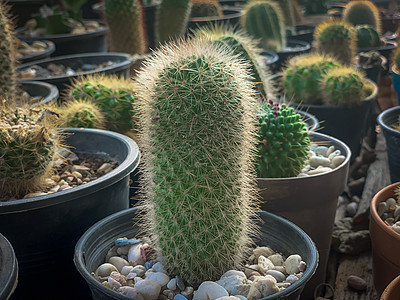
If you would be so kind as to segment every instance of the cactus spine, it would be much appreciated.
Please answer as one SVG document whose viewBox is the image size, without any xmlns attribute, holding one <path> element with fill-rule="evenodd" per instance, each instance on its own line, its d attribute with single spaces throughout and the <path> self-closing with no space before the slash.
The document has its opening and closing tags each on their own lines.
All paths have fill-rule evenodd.
<svg viewBox="0 0 400 300">
<path fill-rule="evenodd" d="M 368 48 L 378 47 L 381 46 L 382 42 L 378 33 L 372 26 L 368 25 L 358 25 L 357 27 L 356 25 L 357 39 L 357 45 L 359 49 Z"/>
<path fill-rule="evenodd" d="M 191 10 L 190 18 L 203 17 L 208 17 L 223 16 L 223 11 L 221 6 L 217 0 L 191 0 L 192 7 Z"/>
<path fill-rule="evenodd" d="M 113 51 L 135 54 L 142 54 L 146 53 L 147 47 L 147 40 L 144 28 L 143 21 L 142 8 L 140 2 L 137 0 L 105 0 L 105 16 L 110 31 L 111 47 Z"/>
<path fill-rule="evenodd" d="M 259 116 L 258 142 L 258 157 L 257 166 L 258 176 L 262 178 L 284 178 L 297 176 L 303 168 L 308 157 L 310 141 L 308 131 L 304 122 L 299 114 L 295 113 L 294 109 L 288 107 L 284 104 L 280 105 L 271 101 L 265 103 Z"/>
<path fill-rule="evenodd" d="M 356 34 L 352 25 L 338 19 L 330 19 L 318 25 L 314 33 L 315 46 L 318 52 L 333 56 L 340 62 L 347 65 L 351 64 L 356 54 Z"/>
<path fill-rule="evenodd" d="M 239 265 L 249 242 L 249 232 L 253 227 L 250 217 L 253 210 L 253 190 L 252 186 L 256 137 L 254 117 L 257 100 L 244 63 L 236 59 L 226 47 L 218 46 L 205 40 L 182 41 L 165 46 L 150 59 L 137 77 L 142 148 L 146 173 L 142 185 L 145 191 L 148 214 L 140 223 L 146 222 L 148 231 L 158 249 L 158 256 L 171 274 L 177 274 L 195 286 L 205 280 L 215 280 L 224 272 Z"/>
<path fill-rule="evenodd" d="M 283 14 L 278 4 L 272 1 L 260 0 L 255 0 L 249 2 L 244 8 L 244 13 L 240 20 L 242 28 L 251 36 L 256 39 L 260 39 L 260 46 L 262 48 L 274 51 L 282 51 L 286 46 L 286 32 Z"/>
<path fill-rule="evenodd" d="M 343 12 L 343 19 L 348 22 L 355 26 L 358 25 L 362 25 L 366 24 L 372 26 L 380 35 L 381 31 L 381 21 L 379 11 L 375 4 L 370 1 L 366 0 L 353 0 L 348 3 L 345 8 Z"/>
<path fill-rule="evenodd" d="M 62 127 L 67 128 L 71 127 L 94 128 L 104 128 L 105 118 L 102 112 L 99 107 L 95 104 L 87 100 L 73 100 L 67 102 L 60 110 L 61 117 Z"/>
</svg>

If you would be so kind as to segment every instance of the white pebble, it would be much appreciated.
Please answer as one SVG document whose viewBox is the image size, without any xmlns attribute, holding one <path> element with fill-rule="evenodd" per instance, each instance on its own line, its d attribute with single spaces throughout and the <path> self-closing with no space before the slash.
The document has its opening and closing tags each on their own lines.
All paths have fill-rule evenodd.
<svg viewBox="0 0 400 300">
<path fill-rule="evenodd" d="M 396 222 L 396 223 L 392 225 L 392 228 L 395 232 L 400 233 L 400 222 Z"/>
<path fill-rule="evenodd" d="M 310 166 L 315 168 L 319 166 L 328 167 L 330 165 L 331 161 L 327 158 L 319 156 L 314 156 L 309 159 Z"/>
<path fill-rule="evenodd" d="M 133 268 L 130 272 L 132 273 L 132 272 L 137 274 L 137 276 L 141 277 L 146 273 L 146 269 L 145 267 L 141 265 L 138 265 L 134 267 Z"/>
<path fill-rule="evenodd" d="M 123 267 L 125 266 L 129 266 L 129 262 L 124 259 L 120 257 L 116 256 L 109 258 L 109 263 L 110 263 L 115 266 L 118 270 L 120 272 L 121 272 Z"/>
<path fill-rule="evenodd" d="M 127 245 L 119 247 L 118 246 L 117 253 L 120 255 L 128 255 L 129 250 L 131 246 L 132 245 Z"/>
<path fill-rule="evenodd" d="M 173 291 L 176 290 L 177 286 L 176 285 L 176 278 L 174 278 L 170 280 L 167 285 L 167 288 Z"/>
<path fill-rule="evenodd" d="M 109 283 L 111 288 L 115 288 L 117 289 L 121 287 L 122 285 L 117 281 L 111 277 L 108 277 L 108 283 Z"/>
<path fill-rule="evenodd" d="M 232 295 L 233 294 L 239 294 L 239 290 L 236 288 L 243 285 L 243 284 L 247 284 L 247 278 L 245 277 L 234 275 L 226 277 L 225 277 L 216 282 L 216 283 L 220 285 L 227 290 L 228 293 Z"/>
<path fill-rule="evenodd" d="M 396 205 L 396 200 L 392 198 L 388 198 L 386 201 L 387 206 L 389 207 L 393 205 Z"/>
<path fill-rule="evenodd" d="M 241 300 L 237 297 L 233 296 L 225 296 L 221 297 L 216 299 L 217 300 Z"/>
<path fill-rule="evenodd" d="M 306 262 L 302 261 L 301 261 L 299 265 L 299 268 L 300 272 L 304 272 L 306 270 L 307 266 Z"/>
<path fill-rule="evenodd" d="M 386 212 L 388 205 L 387 206 L 386 202 L 380 202 L 377 207 L 377 212 L 380 217 Z"/>
<path fill-rule="evenodd" d="M 268 259 L 272 262 L 274 266 L 282 266 L 284 262 L 284 260 L 281 254 L 277 253 L 278 254 L 274 254 L 268 257 Z"/>
<path fill-rule="evenodd" d="M 124 295 L 130 298 L 137 300 L 144 300 L 143 296 L 140 294 L 136 288 L 128 286 L 123 286 L 118 289 L 119 293 L 120 292 Z"/>
<path fill-rule="evenodd" d="M 341 155 L 337 155 L 339 156 L 335 156 L 332 160 L 332 164 L 335 166 L 333 167 L 337 167 L 342 164 L 345 160 L 345 156 Z"/>
<path fill-rule="evenodd" d="M 259 256 L 263 255 L 261 256 L 267 257 L 275 253 L 271 248 L 267 247 L 258 247 L 254 249 L 253 252 L 254 255 L 256 260 L 258 260 Z"/>
<path fill-rule="evenodd" d="M 130 263 L 137 264 L 143 264 L 144 262 L 140 254 L 140 247 L 144 245 L 140 244 L 135 244 L 137 245 L 133 245 L 129 248 L 128 255 L 128 260 Z"/>
<path fill-rule="evenodd" d="M 159 262 L 155 263 L 152 267 L 152 269 L 156 272 L 162 272 L 160 271 L 164 270 L 164 266 Z"/>
<path fill-rule="evenodd" d="M 194 294 L 193 300 L 207 300 L 216 299 L 225 296 L 229 296 L 228 292 L 221 286 L 214 282 L 210 281 L 206 281 L 202 283 L 201 284 L 198 289 Z"/>
<path fill-rule="evenodd" d="M 319 166 L 319 167 L 313 170 L 308 171 L 307 174 L 309 175 L 313 175 L 325 173 L 333 170 L 331 169 L 333 168 L 327 167 L 323 167 Z"/>
<path fill-rule="evenodd" d="M 294 274 L 299 272 L 299 265 L 301 261 L 302 260 L 300 255 L 294 254 L 295 255 L 290 255 L 286 260 L 284 264 L 286 271 L 287 274 Z"/>
<path fill-rule="evenodd" d="M 113 265 L 109 263 L 104 263 L 97 268 L 95 272 L 95 275 L 102 277 L 106 277 L 110 275 L 112 271 L 118 271 L 118 269 Z"/>
<path fill-rule="evenodd" d="M 235 275 L 240 277 L 247 278 L 245 273 L 241 271 L 235 270 L 230 270 L 226 272 L 220 277 L 220 280 L 224 278 L 225 277 L 229 277 Z"/>
<path fill-rule="evenodd" d="M 326 156 L 327 157 L 329 158 L 329 155 L 335 151 L 335 147 L 334 146 L 330 146 L 327 151 Z"/>
<path fill-rule="evenodd" d="M 328 157 L 329 160 L 333 160 L 333 158 L 339 155 L 341 155 L 341 154 L 340 150 L 335 150 L 337 151 L 332 152 Z"/>
<path fill-rule="evenodd" d="M 133 266 L 127 265 L 129 266 L 125 266 L 122 268 L 120 273 L 125 276 L 127 276 L 133 268 Z"/>
<path fill-rule="evenodd" d="M 166 286 L 167 284 L 170 280 L 169 276 L 164 273 L 160 272 L 155 272 L 157 273 L 150 274 L 152 275 L 148 278 L 155 281 L 159 283 L 161 286 L 162 287 Z"/>
<path fill-rule="evenodd" d="M 258 259 L 258 265 L 262 273 L 263 271 L 264 275 L 268 270 L 270 270 L 274 268 L 274 264 L 267 258 L 261 255 Z"/>
<path fill-rule="evenodd" d="M 325 157 L 327 157 L 328 147 L 324 146 L 318 146 L 315 150 L 316 153 Z"/>
<path fill-rule="evenodd" d="M 257 280 L 252 283 L 248 296 L 247 295 L 248 300 L 252 300 L 261 298 L 266 297 L 275 293 L 279 292 L 279 288 L 277 286 L 275 281 L 268 277 L 259 277 Z"/>
<path fill-rule="evenodd" d="M 193 287 L 187 286 L 189 287 L 186 287 L 182 292 L 181 290 L 181 294 L 187 298 L 190 298 L 192 295 L 194 291 Z"/>
<path fill-rule="evenodd" d="M 292 274 L 288 276 L 285 281 L 291 284 L 296 283 L 294 282 L 298 281 L 299 278 L 296 276 Z"/>
<path fill-rule="evenodd" d="M 153 280 L 149 279 L 145 279 L 147 280 L 142 280 L 135 283 L 135 287 L 142 296 L 143 296 L 144 300 L 157 300 L 161 290 L 161 285 L 157 282 Z"/>
<path fill-rule="evenodd" d="M 276 279 L 276 281 L 280 282 L 285 280 L 286 277 L 283 273 L 276 270 L 268 270 L 267 273 L 267 275 L 270 275 Z"/>
</svg>

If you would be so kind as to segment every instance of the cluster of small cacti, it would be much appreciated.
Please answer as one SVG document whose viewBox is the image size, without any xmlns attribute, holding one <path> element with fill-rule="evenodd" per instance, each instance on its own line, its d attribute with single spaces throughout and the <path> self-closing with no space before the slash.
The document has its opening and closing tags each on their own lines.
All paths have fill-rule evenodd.
<svg viewBox="0 0 400 300">
<path fill-rule="evenodd" d="M 158 251 L 158 256 L 168 272 L 186 279 L 189 284 L 196 285 L 205 280 L 216 280 L 226 271 L 236 267 L 241 263 L 249 242 L 249 231 L 253 228 L 250 216 L 254 207 L 252 182 L 254 178 L 254 161 L 256 138 L 255 110 L 257 102 L 253 85 L 249 79 L 247 65 L 236 58 L 228 48 L 203 39 L 196 39 L 167 45 L 159 50 L 145 65 L 137 77 L 139 110 L 144 171 L 142 186 L 145 190 L 147 215 L 140 221 Z"/>
<path fill-rule="evenodd" d="M 372 26 L 368 25 L 358 25 L 356 26 L 357 38 L 357 45 L 359 49 L 368 48 L 378 47 L 381 46 L 382 42 L 380 38 L 379 34 Z"/>
<path fill-rule="evenodd" d="M 59 147 L 62 140 L 62 133 L 57 130 L 54 118 L 57 118 L 56 114 L 45 109 L 12 106 L 4 101 L 0 105 L 0 196 L 4 196 L 13 197 L 18 199 L 45 186 L 45 181 L 52 172 L 52 164 L 53 160 L 56 155 L 56 148 Z"/>
<path fill-rule="evenodd" d="M 70 100 L 65 103 L 59 110 L 61 117 L 61 127 L 66 128 L 105 128 L 105 118 L 103 113 L 99 107 L 94 103 L 88 100 Z"/>
<path fill-rule="evenodd" d="M 203 17 L 208 17 L 223 16 L 223 12 L 222 7 L 217 0 L 191 0 L 191 6 L 192 4 L 190 18 Z"/>
<path fill-rule="evenodd" d="M 144 26 L 141 3 L 137 0 L 105 0 L 105 16 L 110 33 L 111 47 L 112 51 L 134 54 L 144 54 L 147 50 L 147 39 Z"/>
<path fill-rule="evenodd" d="M 351 64 L 356 54 L 356 34 L 353 26 L 339 19 L 330 19 L 323 22 L 318 25 L 314 33 L 315 46 L 317 51 L 334 57 L 340 62 L 347 65 Z"/>
<path fill-rule="evenodd" d="M 379 10 L 372 1 L 365 0 L 353 0 L 348 3 L 345 8 L 343 12 L 343 19 L 351 24 L 355 26 L 360 25 L 369 25 L 373 27 L 378 33 L 381 33 L 381 21 L 380 17 Z"/>
<path fill-rule="evenodd" d="M 280 7 L 276 2 L 264 0 L 255 0 L 248 2 L 244 8 L 244 12 L 240 20 L 242 28 L 252 37 L 260 40 L 259 44 L 261 48 L 274 51 L 282 51 L 286 46 L 286 31 L 283 13 Z"/>
<path fill-rule="evenodd" d="M 259 141 L 258 146 L 258 153 L 257 166 L 258 176 L 262 178 L 283 178 L 296 176 L 300 173 L 308 158 L 310 141 L 309 134 L 305 124 L 300 115 L 295 112 L 293 108 L 288 107 L 284 104 L 279 105 L 270 101 L 263 104 L 259 116 L 258 137 Z"/>
</svg>

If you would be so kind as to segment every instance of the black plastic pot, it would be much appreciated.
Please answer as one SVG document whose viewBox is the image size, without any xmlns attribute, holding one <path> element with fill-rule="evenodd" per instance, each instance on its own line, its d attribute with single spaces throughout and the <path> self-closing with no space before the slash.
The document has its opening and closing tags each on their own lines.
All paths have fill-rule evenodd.
<svg viewBox="0 0 400 300">
<path fill-rule="evenodd" d="M 80 236 L 92 225 L 108 215 L 128 208 L 129 202 L 129 175 L 137 166 L 139 159 L 139 151 L 135 142 L 123 135 L 109 131 L 92 129 L 67 129 L 68 136 L 65 144 L 72 147 L 76 153 L 89 156 L 94 156 L 119 161 L 119 166 L 104 176 L 83 185 L 52 194 L 25 199 L 0 202 L 0 227 L 3 233 L 13 245 L 20 267 L 18 287 L 13 295 L 13 299 L 87 299 L 90 294 L 84 283 L 75 269 L 72 262 L 74 247 Z"/>
<path fill-rule="evenodd" d="M 0 233 L 0 299 L 8 300 L 16 288 L 18 283 L 18 263 L 12 246 L 8 240 Z"/>
<path fill-rule="evenodd" d="M 330 136 L 314 132 L 310 132 L 310 138 L 312 142 L 327 146 L 333 146 L 340 151 L 346 158 L 344 162 L 338 167 L 330 172 L 304 177 L 276 178 L 257 178 L 258 186 L 262 198 L 261 209 L 281 216 L 294 223 L 305 231 L 312 239 L 316 244 L 319 254 L 319 265 L 315 274 L 307 284 L 302 294 L 302 299 L 313 299 L 314 290 L 317 286 L 325 281 L 326 272 L 329 255 L 330 247 L 338 196 L 343 192 L 347 181 L 351 153 L 346 144 Z"/>
<path fill-rule="evenodd" d="M 45 82 L 37 81 L 25 81 L 21 83 L 21 88 L 25 91 L 31 96 L 34 97 L 38 97 L 36 96 L 42 97 L 42 100 L 38 103 L 36 104 L 40 105 L 49 103 L 57 100 L 59 96 L 59 92 L 56 86 L 53 85 Z"/>
<path fill-rule="evenodd" d="M 378 84 L 380 78 L 383 70 L 385 70 L 386 67 L 387 69 L 387 58 L 382 55 L 380 55 L 382 62 L 380 65 L 364 67 L 364 66 L 358 64 L 357 63 L 356 68 L 364 72 L 365 73 L 367 78 L 371 80 L 376 84 Z"/>
<path fill-rule="evenodd" d="M 67 75 L 53 76 L 45 78 L 32 78 L 28 81 L 40 81 L 49 83 L 55 85 L 59 89 L 60 93 L 70 84 L 72 79 L 76 78 L 82 75 L 97 73 L 112 74 L 116 74 L 126 78 L 129 77 L 129 68 L 131 64 L 130 56 L 128 54 L 107 52 L 108 53 L 92 53 L 78 54 L 56 57 L 24 64 L 17 68 L 17 71 L 21 71 L 35 65 L 45 68 L 50 64 L 61 64 L 75 69 L 80 67 L 85 64 L 101 64 L 110 61 L 114 63 L 111 66 L 84 72 L 74 75 L 69 76 Z M 21 81 L 25 83 L 25 80 Z"/>
<path fill-rule="evenodd" d="M 296 113 L 300 114 L 307 127 L 309 131 L 316 131 L 319 127 L 320 125 L 318 119 L 313 115 L 307 112 L 300 110 L 295 109 Z"/>
<path fill-rule="evenodd" d="M 314 37 L 313 37 L 315 29 L 315 27 L 314 26 L 306 25 L 296 25 L 295 28 L 295 34 L 292 34 L 288 33 L 287 38 L 291 40 L 297 40 L 306 42 L 310 44 L 311 45 L 313 41 Z"/>
<path fill-rule="evenodd" d="M 49 2 L 46 0 L 8 0 L 7 3 L 10 7 L 10 12 L 13 17 L 15 17 L 17 27 L 21 27 L 25 25 L 26 21 L 27 21 L 31 18 L 32 14 L 39 12 L 39 8 Z"/>
<path fill-rule="evenodd" d="M 391 60 L 392 62 L 392 53 L 393 49 L 397 48 L 398 45 L 396 41 L 386 40 L 387 39 L 382 39 L 382 42 L 384 42 L 384 45 L 380 47 L 376 47 L 368 48 L 358 49 L 358 53 L 360 52 L 377 51 L 387 59 L 387 63 L 389 67 L 390 66 L 392 65 Z M 384 70 L 382 75 L 386 75 L 388 72 L 388 70 Z"/>
<path fill-rule="evenodd" d="M 23 64 L 26 63 L 30 62 L 47 58 L 49 58 L 51 54 L 55 52 L 55 46 L 53 42 L 49 41 L 42 40 L 40 41 L 44 43 L 48 46 L 47 47 L 44 51 L 25 56 L 18 59 L 19 63 Z M 28 42 L 28 44 L 31 44 L 31 42 Z"/>
<path fill-rule="evenodd" d="M 378 116 L 377 121 L 381 128 L 385 137 L 386 142 L 390 173 L 392 183 L 400 182 L 400 133 L 392 128 L 392 126 L 399 122 L 400 110 L 400 106 L 396 106 L 388 109 L 382 112 Z"/>
<path fill-rule="evenodd" d="M 198 28 L 210 25 L 211 24 L 229 24 L 236 27 L 239 22 L 240 18 L 243 14 L 243 12 L 241 8 L 235 7 L 229 7 L 225 6 L 227 7 L 223 7 L 223 16 L 219 17 L 202 17 L 190 18 L 188 24 L 188 31 Z"/>
<path fill-rule="evenodd" d="M 91 274 L 97 267 L 103 263 L 107 252 L 111 247 L 116 239 L 120 237 L 134 237 L 138 232 L 138 227 L 133 225 L 132 219 L 138 216 L 141 212 L 139 207 L 120 212 L 106 218 L 97 223 L 93 226 L 81 237 L 76 246 L 74 259 L 75 265 L 81 275 L 86 281 L 92 292 L 93 299 L 97 300 L 104 299 L 116 299 L 127 300 L 129 298 L 111 290 L 95 280 Z M 292 223 L 282 218 L 266 212 L 261 212 L 259 223 L 261 229 L 260 236 L 253 238 L 258 245 L 269 246 L 284 255 L 288 255 L 298 253 L 307 264 L 307 268 L 302 277 L 294 284 L 283 291 L 262 299 L 268 300 L 277 299 L 287 299 L 293 300 L 298 299 L 304 286 L 314 273 L 318 263 L 318 253 L 312 240 L 302 230 Z"/>
<path fill-rule="evenodd" d="M 287 47 L 284 51 L 278 52 L 277 53 L 279 57 L 279 61 L 277 63 L 277 69 L 275 70 L 280 70 L 287 60 L 294 56 L 295 56 L 309 52 L 310 52 L 311 48 L 311 47 L 310 43 L 302 41 L 294 40 L 288 40 L 287 43 Z"/>
<path fill-rule="evenodd" d="M 264 50 L 263 52 L 262 50 L 261 56 L 263 56 L 265 63 L 269 68 L 272 71 L 278 70 L 277 69 L 279 57 L 277 53 L 276 52 Z"/>
</svg>

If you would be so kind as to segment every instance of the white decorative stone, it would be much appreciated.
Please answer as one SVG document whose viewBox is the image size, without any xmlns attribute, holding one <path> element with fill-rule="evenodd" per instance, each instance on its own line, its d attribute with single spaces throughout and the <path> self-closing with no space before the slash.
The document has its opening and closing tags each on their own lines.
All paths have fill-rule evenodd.
<svg viewBox="0 0 400 300">
<path fill-rule="evenodd" d="M 341 154 L 340 150 L 335 150 L 335 151 L 331 153 L 328 157 L 328 159 L 332 160 L 335 156 L 341 155 Z"/>
<path fill-rule="evenodd" d="M 256 260 L 258 260 L 259 256 L 263 255 L 261 256 L 267 257 L 275 253 L 270 247 L 258 247 L 254 249 L 253 252 L 254 255 Z"/>
<path fill-rule="evenodd" d="M 112 271 L 118 271 L 118 269 L 113 265 L 109 263 L 104 263 L 97 268 L 95 272 L 95 275 L 102 277 L 106 277 L 110 275 Z"/>
<path fill-rule="evenodd" d="M 319 156 L 314 156 L 310 158 L 309 161 L 310 166 L 315 168 L 319 166 L 328 167 L 330 165 L 331 161 L 327 158 Z"/>
<path fill-rule="evenodd" d="M 287 274 L 294 274 L 299 272 L 299 265 L 301 261 L 302 260 L 300 255 L 296 254 L 292 255 L 291 255 L 286 259 L 284 264 L 286 271 Z"/>
<path fill-rule="evenodd" d="M 229 296 L 228 292 L 223 287 L 216 283 L 211 281 L 205 281 L 200 285 L 198 289 L 194 294 L 193 300 L 212 300 L 225 296 Z"/>
<path fill-rule="evenodd" d="M 258 265 L 260 269 L 261 272 L 265 274 L 268 270 L 270 270 L 274 268 L 274 264 L 267 258 L 261 255 L 258 259 Z"/>
<path fill-rule="evenodd" d="M 193 287 L 189 286 L 187 286 L 182 292 L 181 290 L 181 294 L 187 298 L 190 298 L 192 295 L 194 291 Z"/>
<path fill-rule="evenodd" d="M 137 245 L 133 245 L 129 248 L 128 255 L 128 260 L 130 263 L 137 264 L 143 264 L 144 262 L 140 254 L 140 247 L 144 245 L 140 244 L 135 244 Z"/>
<path fill-rule="evenodd" d="M 137 300 L 144 300 L 143 296 L 140 294 L 136 288 L 127 286 L 123 286 L 118 289 L 119 292 L 128 297 Z"/>
<path fill-rule="evenodd" d="M 315 149 L 315 153 L 319 155 L 321 155 L 325 157 L 327 157 L 328 147 L 324 146 L 319 146 Z"/>
<path fill-rule="evenodd" d="M 335 156 L 332 160 L 332 164 L 335 166 L 333 167 L 337 167 L 342 164 L 345 160 L 345 156 L 341 155 L 337 155 L 339 156 Z"/>
<path fill-rule="evenodd" d="M 138 265 L 134 267 L 133 268 L 130 272 L 136 273 L 137 275 L 137 276 L 141 277 L 145 274 L 146 270 L 146 268 L 145 267 L 141 265 Z"/>
<path fill-rule="evenodd" d="M 155 263 L 152 267 L 152 268 L 155 272 L 159 272 L 163 270 L 164 270 L 164 266 L 159 262 Z"/>
<path fill-rule="evenodd" d="M 174 278 L 170 280 L 167 285 L 167 288 L 173 291 L 176 290 L 177 286 L 176 285 L 176 278 Z"/>
<path fill-rule="evenodd" d="M 245 273 L 241 271 L 235 270 L 230 270 L 226 272 L 220 277 L 220 281 L 221 280 L 225 277 L 229 277 L 235 275 L 240 277 L 247 278 Z"/>
<path fill-rule="evenodd" d="M 135 283 L 135 287 L 139 293 L 143 296 L 144 300 L 157 300 L 161 290 L 161 285 L 157 282 L 153 280 L 149 279 L 145 279 L 147 280 L 142 280 Z"/>
<path fill-rule="evenodd" d="M 246 276 L 249 277 L 251 273 L 255 271 L 260 272 L 262 272 L 260 266 L 258 265 L 250 265 L 245 268 L 245 272 L 244 270 Z"/>
<path fill-rule="evenodd" d="M 161 286 L 162 287 L 166 286 L 167 284 L 170 280 L 169 276 L 164 273 L 160 272 L 157 272 L 150 275 L 149 279 L 153 280 L 159 283 Z"/>
<path fill-rule="evenodd" d="M 286 279 L 285 282 L 292 284 L 296 282 L 296 280 L 297 282 L 299 278 L 295 275 L 293 274 L 289 275 Z"/>
<path fill-rule="evenodd" d="M 247 283 L 247 278 L 245 277 L 234 275 L 226 277 L 225 277 L 216 282 L 218 284 L 225 288 L 229 294 L 239 294 L 237 287 Z"/>
<path fill-rule="evenodd" d="M 109 258 L 109 263 L 110 263 L 115 266 L 118 270 L 120 272 L 121 272 L 123 267 L 128 266 L 129 266 L 129 262 L 122 258 L 117 256 L 116 256 Z"/>
<path fill-rule="evenodd" d="M 127 276 L 131 271 L 134 267 L 129 265 L 128 266 L 124 266 L 122 269 L 120 273 L 125 276 Z"/>
<path fill-rule="evenodd" d="M 268 257 L 268 259 L 272 262 L 274 266 L 282 266 L 284 262 L 284 260 L 281 254 L 277 253 L 275 254 L 274 254 Z"/>
<path fill-rule="evenodd" d="M 333 168 L 328 167 L 324 167 L 320 166 L 316 168 L 316 169 L 308 171 L 307 174 L 309 175 L 313 175 L 325 173 L 333 170 L 331 169 Z"/>
<path fill-rule="evenodd" d="M 282 272 L 275 270 L 269 270 L 265 273 L 268 275 L 273 276 L 276 280 L 276 281 L 280 282 L 278 281 L 284 281 L 286 277 Z"/>
<path fill-rule="evenodd" d="M 252 284 L 250 288 L 250 290 L 248 296 L 247 295 L 248 300 L 252 300 L 261 298 L 266 297 L 275 293 L 279 292 L 279 287 L 277 286 L 275 281 L 270 278 L 266 277 L 258 277 Z"/>
<path fill-rule="evenodd" d="M 234 296 L 225 296 L 221 297 L 216 299 L 217 300 L 239 300 L 239 298 Z"/>
<path fill-rule="evenodd" d="M 329 155 L 335 151 L 335 147 L 334 146 L 330 146 L 327 151 L 326 156 L 327 157 L 329 158 Z"/>
</svg>

